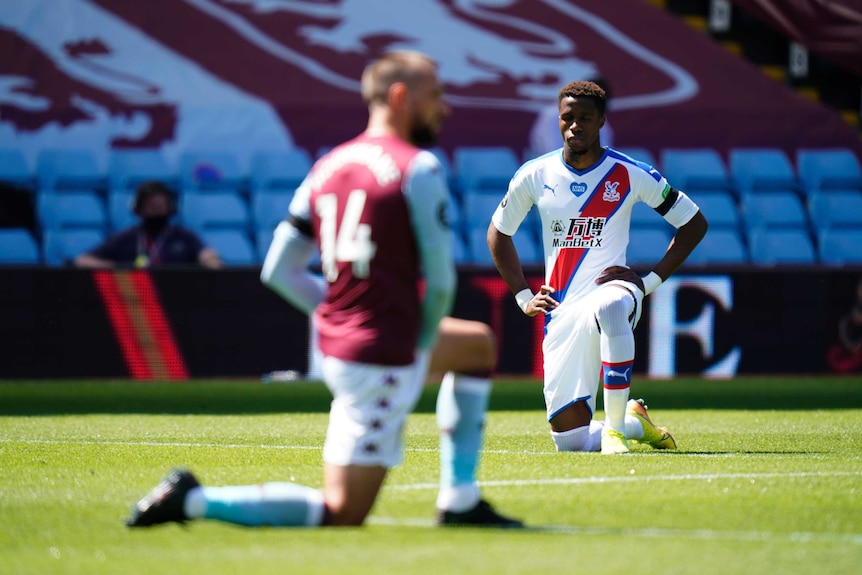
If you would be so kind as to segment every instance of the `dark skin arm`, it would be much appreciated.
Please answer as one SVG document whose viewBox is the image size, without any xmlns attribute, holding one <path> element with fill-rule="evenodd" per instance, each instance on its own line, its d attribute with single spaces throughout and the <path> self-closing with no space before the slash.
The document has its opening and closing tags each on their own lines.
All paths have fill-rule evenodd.
<svg viewBox="0 0 862 575">
<path fill-rule="evenodd" d="M 653 267 L 653 271 L 665 281 L 679 268 L 688 256 L 695 248 L 705 235 L 708 228 L 707 220 L 699 210 L 688 222 L 679 228 L 671 241 L 665 254 L 659 262 Z M 621 266 L 614 266 L 604 270 L 602 275 L 596 280 L 596 284 L 602 284 L 612 280 L 620 279 L 634 283 L 643 290 L 644 288 L 642 279 L 638 274 L 629 268 Z"/>
</svg>

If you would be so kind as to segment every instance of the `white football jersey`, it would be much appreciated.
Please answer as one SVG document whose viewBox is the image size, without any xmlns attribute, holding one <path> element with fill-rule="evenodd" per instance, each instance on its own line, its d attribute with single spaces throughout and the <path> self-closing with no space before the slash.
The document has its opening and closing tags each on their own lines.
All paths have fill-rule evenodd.
<svg viewBox="0 0 862 575">
<path fill-rule="evenodd" d="M 632 208 L 636 202 L 643 201 L 653 208 L 662 204 L 671 188 L 665 178 L 654 168 L 608 147 L 601 159 L 588 170 L 579 171 L 564 163 L 560 149 L 527 162 L 516 172 L 509 184 L 508 192 L 492 216 L 492 222 L 501 233 L 511 236 L 516 232 L 534 204 L 539 211 L 546 268 L 545 282 L 556 289 L 554 296 L 560 303 L 569 298 L 577 299 L 597 288 L 595 280 L 606 267 L 625 266 Z M 697 206 L 685 197 L 684 215 L 674 208 L 674 221 L 688 221 L 697 211 Z"/>
</svg>

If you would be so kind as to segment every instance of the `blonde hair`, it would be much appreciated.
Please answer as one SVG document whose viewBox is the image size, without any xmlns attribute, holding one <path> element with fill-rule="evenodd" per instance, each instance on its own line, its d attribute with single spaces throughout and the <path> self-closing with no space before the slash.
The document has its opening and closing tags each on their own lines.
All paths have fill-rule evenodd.
<svg viewBox="0 0 862 575">
<path fill-rule="evenodd" d="M 368 65 L 363 72 L 361 80 L 361 90 L 363 101 L 367 104 L 386 102 L 389 89 L 395 83 L 404 83 L 409 88 L 414 88 L 429 70 L 436 71 L 437 65 L 435 61 L 426 55 L 415 51 L 398 51 L 388 53 Z"/>
</svg>

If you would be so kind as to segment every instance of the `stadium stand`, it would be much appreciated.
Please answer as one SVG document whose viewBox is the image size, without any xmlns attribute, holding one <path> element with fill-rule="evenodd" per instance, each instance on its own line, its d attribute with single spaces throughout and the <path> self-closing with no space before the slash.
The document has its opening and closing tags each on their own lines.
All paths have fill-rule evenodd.
<svg viewBox="0 0 862 575">
<path fill-rule="evenodd" d="M 453 157 L 454 171 L 459 190 L 466 196 L 468 189 L 476 190 L 495 191 L 500 198 L 505 192 L 512 176 L 520 166 L 519 158 L 510 148 L 498 146 L 484 147 L 468 147 L 462 146 L 454 148 Z"/>
<path fill-rule="evenodd" d="M 229 190 L 214 190 L 206 192 L 187 190 L 180 195 L 179 204 L 179 211 L 181 219 L 184 225 L 199 232 L 212 229 L 232 229 L 247 233 L 250 229 L 250 217 L 248 205 L 241 195 L 237 192 Z"/>
<path fill-rule="evenodd" d="M 843 228 L 848 227 L 862 230 L 862 190 L 844 189 L 836 189 L 834 190 L 819 190 L 812 193 L 808 199 L 808 209 L 812 225 L 817 231 L 833 228 Z"/>
<path fill-rule="evenodd" d="M 828 228 L 820 231 L 818 244 L 820 261 L 824 264 L 829 266 L 862 265 L 862 228 Z"/>
<path fill-rule="evenodd" d="M 807 231 L 803 229 L 787 229 L 759 228 L 752 231 L 749 235 L 749 244 L 752 263 L 765 266 L 788 265 L 805 265 L 817 263 L 817 256 L 815 248 Z"/>
<path fill-rule="evenodd" d="M 27 265 L 25 266 L 38 265 L 41 263 L 41 254 L 39 246 L 36 240 L 27 228 L 5 228 L 0 230 L 0 262 L 0 266 L 8 266 L 13 265 L 18 266 Z"/>
<path fill-rule="evenodd" d="M 740 195 L 766 190 L 792 190 L 800 192 L 801 185 L 790 159 L 784 151 L 776 148 L 734 148 L 729 151 L 729 165 L 730 175 Z"/>
<path fill-rule="evenodd" d="M 225 265 L 232 266 L 253 265 L 258 263 L 258 254 L 247 232 L 239 229 L 214 228 L 206 228 L 199 232 L 204 243 L 217 251 Z"/>
<path fill-rule="evenodd" d="M 34 186 L 34 180 L 25 157 L 18 149 L 0 149 L 0 181 L 10 186 L 32 190 Z"/>
<path fill-rule="evenodd" d="M 679 149 L 667 148 L 661 150 L 660 155 L 661 172 L 667 179 L 672 186 L 687 192 L 697 189 L 710 189 L 733 190 L 733 183 L 726 165 L 718 151 L 710 148 L 701 148 Z"/>
<path fill-rule="evenodd" d="M 272 232 L 279 222 L 286 218 L 289 205 L 293 197 L 293 189 L 267 189 L 255 191 L 250 197 L 252 223 L 257 233 L 267 231 Z"/>
<path fill-rule="evenodd" d="M 244 189 L 246 185 L 246 179 L 238 158 L 230 152 L 213 150 L 190 150 L 180 154 L 178 163 L 179 185 L 184 189 L 197 189 L 201 190 L 222 189 L 233 189 L 238 191 Z"/>
<path fill-rule="evenodd" d="M 92 228 L 85 228 L 81 229 L 50 229 L 45 231 L 43 235 L 43 259 L 46 266 L 57 267 L 69 265 L 77 255 L 94 247 L 104 240 L 105 235 L 102 231 Z"/>
<path fill-rule="evenodd" d="M 51 230 L 77 228 L 88 228 L 101 231 L 105 230 L 107 220 L 104 202 L 97 193 L 89 190 L 80 190 L 61 192 L 46 190 L 40 190 L 37 197 L 37 210 L 39 223 L 43 230 Z"/>
<path fill-rule="evenodd" d="M 107 218 L 108 228 L 110 232 L 114 232 L 138 224 L 138 219 L 132 210 L 132 206 L 135 194 L 135 190 L 124 188 L 112 188 L 108 190 L 106 201 Z"/>
<path fill-rule="evenodd" d="M 671 236 L 670 231 L 659 228 L 637 228 L 633 227 L 630 231 L 630 240 L 627 252 L 627 264 L 631 266 L 646 265 L 652 265 L 660 259 L 666 250 L 670 241 Z"/>
<path fill-rule="evenodd" d="M 822 189 L 843 189 L 852 188 L 862 190 L 862 170 L 859 160 L 851 150 L 844 148 L 812 149 L 805 148 L 797 150 L 796 158 L 797 170 L 805 191 L 809 194 Z"/>
<path fill-rule="evenodd" d="M 741 199 L 741 206 L 745 228 L 751 233 L 754 229 L 765 228 L 797 228 L 807 232 L 809 228 L 808 216 L 805 208 L 798 195 L 791 191 L 773 191 L 775 192 L 745 194 Z"/>
<path fill-rule="evenodd" d="M 646 148 L 624 147 L 616 148 L 616 149 L 637 161 L 643 162 L 661 171 L 659 168 L 657 161 L 654 155 Z"/>
<path fill-rule="evenodd" d="M 282 190 L 294 190 L 302 181 L 312 166 L 312 159 L 309 153 L 303 148 L 293 148 L 285 151 L 259 151 L 253 154 L 250 161 L 250 170 L 249 175 L 251 191 L 255 193 L 265 190 L 277 189 Z"/>
<path fill-rule="evenodd" d="M 36 178 L 38 187 L 42 189 L 65 190 L 91 189 L 96 190 L 104 189 L 106 180 L 98 165 L 95 154 L 88 150 L 80 149 L 44 149 L 38 153 L 36 161 Z"/>
<path fill-rule="evenodd" d="M 748 251 L 738 230 L 729 227 L 713 229 L 712 226 L 701 242 L 689 256 L 684 265 L 734 265 L 747 264 L 749 260 Z"/>
<path fill-rule="evenodd" d="M 174 189 L 177 184 L 176 173 L 158 149 L 124 149 L 122 150 L 111 150 L 108 157 L 108 171 L 107 176 L 108 186 L 112 189 L 134 189 L 140 184 L 146 181 L 157 180 Z"/>
</svg>

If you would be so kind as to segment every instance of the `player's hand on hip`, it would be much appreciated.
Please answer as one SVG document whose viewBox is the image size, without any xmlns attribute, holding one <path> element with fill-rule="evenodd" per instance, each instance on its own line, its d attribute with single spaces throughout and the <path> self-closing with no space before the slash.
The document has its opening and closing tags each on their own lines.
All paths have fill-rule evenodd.
<svg viewBox="0 0 862 575">
<path fill-rule="evenodd" d="M 526 307 L 524 311 L 527 316 L 534 317 L 540 313 L 547 314 L 559 305 L 559 302 L 550 296 L 557 290 L 549 285 L 542 285 L 539 292 L 535 294 Z"/>
<path fill-rule="evenodd" d="M 595 282 L 600 285 L 615 280 L 621 280 L 633 283 L 641 289 L 641 291 L 644 291 L 643 281 L 639 274 L 630 268 L 623 266 L 612 266 L 603 270 Z"/>
</svg>

